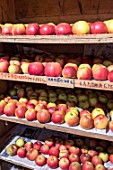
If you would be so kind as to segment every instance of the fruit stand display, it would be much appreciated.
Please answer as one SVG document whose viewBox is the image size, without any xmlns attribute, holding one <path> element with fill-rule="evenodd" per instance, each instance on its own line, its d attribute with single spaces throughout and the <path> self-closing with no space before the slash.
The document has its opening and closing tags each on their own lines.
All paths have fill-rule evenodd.
<svg viewBox="0 0 113 170">
<path fill-rule="evenodd" d="M 29 169 L 70 169 L 68 170 L 79 169 L 89 170 L 107 169 L 112 170 L 113 166 L 113 93 L 113 62 L 112 53 L 113 33 L 113 22 L 112 1 L 98 0 L 94 3 L 93 0 L 72 0 L 71 2 L 68 0 L 57 0 L 53 1 L 47 0 L 48 4 L 43 1 L 35 0 L 30 1 L 24 0 L 19 1 L 17 0 L 0 0 L 1 4 L 0 17 L 0 78 L 1 79 L 0 86 L 0 116 L 1 124 L 0 135 L 2 136 L 0 142 L 0 159 Z M 10 127 L 16 126 L 6 134 Z M 4 128 L 4 123 L 10 125 Z"/>
</svg>

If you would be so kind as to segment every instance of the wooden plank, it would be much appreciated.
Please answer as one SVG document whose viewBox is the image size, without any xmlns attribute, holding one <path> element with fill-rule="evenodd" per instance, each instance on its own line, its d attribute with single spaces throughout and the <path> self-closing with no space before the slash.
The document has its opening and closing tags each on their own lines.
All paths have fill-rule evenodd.
<svg viewBox="0 0 113 170">
<path fill-rule="evenodd" d="M 97 44 L 104 43 L 113 43 L 113 34 L 96 34 L 98 35 L 92 34 L 86 34 L 84 35 L 63 35 L 59 36 L 55 35 L 41 36 L 42 35 L 30 36 L 25 35 L 21 36 L 22 35 L 18 36 L 4 36 L 0 35 L 0 42 L 15 43 L 26 43 L 31 44 L 29 43 L 35 44 L 39 44 L 37 43 L 42 44 L 92 44 L 99 43 Z"/>
<path fill-rule="evenodd" d="M 103 14 L 113 14 L 113 0 L 101 0 L 100 3 L 98 11 L 98 13 Z M 95 1 L 94 0 L 94 2 L 95 2 Z M 113 18 L 113 17 L 112 16 L 112 18 Z"/>
<path fill-rule="evenodd" d="M 39 121 L 28 121 L 24 119 L 19 119 L 15 117 L 7 117 L 3 115 L 1 117 L 0 115 L 0 119 L 6 121 L 13 122 L 26 125 L 36 127 L 50 129 L 57 131 L 73 134 L 74 134 L 87 137 L 101 139 L 111 141 L 113 141 L 113 136 L 111 131 L 111 134 L 108 130 L 107 134 L 105 129 L 104 133 L 102 130 L 93 130 L 95 131 L 89 130 L 81 130 L 80 126 L 72 127 L 68 128 L 70 127 L 66 126 L 66 124 L 58 125 L 56 125 L 52 123 L 41 124 L 37 122 Z"/>
</svg>

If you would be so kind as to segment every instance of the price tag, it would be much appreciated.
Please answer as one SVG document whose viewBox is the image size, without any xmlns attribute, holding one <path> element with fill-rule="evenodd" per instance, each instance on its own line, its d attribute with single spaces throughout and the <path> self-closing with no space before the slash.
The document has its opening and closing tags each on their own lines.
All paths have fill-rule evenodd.
<svg viewBox="0 0 113 170">
<path fill-rule="evenodd" d="M 60 77 L 47 77 L 47 85 L 52 86 L 62 87 L 69 88 L 74 88 L 75 84 L 74 86 L 74 79 L 68 79 Z"/>
</svg>

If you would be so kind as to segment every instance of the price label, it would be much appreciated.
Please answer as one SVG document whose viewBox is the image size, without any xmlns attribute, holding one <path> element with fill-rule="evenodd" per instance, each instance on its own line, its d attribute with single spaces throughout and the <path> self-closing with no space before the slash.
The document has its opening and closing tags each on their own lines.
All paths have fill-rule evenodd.
<svg viewBox="0 0 113 170">
<path fill-rule="evenodd" d="M 74 79 L 68 79 L 60 77 L 47 77 L 47 85 L 52 86 L 62 87 L 69 88 L 74 88 L 75 84 L 74 86 Z"/>
</svg>

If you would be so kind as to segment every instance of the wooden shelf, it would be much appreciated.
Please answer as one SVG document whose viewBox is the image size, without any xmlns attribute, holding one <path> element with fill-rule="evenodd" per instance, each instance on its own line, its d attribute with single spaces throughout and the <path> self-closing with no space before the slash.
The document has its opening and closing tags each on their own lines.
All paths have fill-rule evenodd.
<svg viewBox="0 0 113 170">
<path fill-rule="evenodd" d="M 27 125 L 29 126 L 42 128 L 51 129 L 57 131 L 73 134 L 74 134 L 87 137 L 100 139 L 104 140 L 113 141 L 113 133 L 109 130 L 107 133 L 106 130 L 99 130 L 94 128 L 90 130 L 85 130 L 80 127 L 80 125 L 79 125 L 75 127 L 70 127 L 65 123 L 64 123 L 60 125 L 56 125 L 53 123 L 52 122 L 44 124 L 41 124 L 37 121 L 28 121 L 25 119 L 21 119 L 14 117 L 8 117 L 4 115 L 1 115 L 0 118 L 0 120 L 8 121 L 17 123 Z"/>
<path fill-rule="evenodd" d="M 8 43 L 26 43 L 39 44 L 37 43 L 42 44 L 85 44 L 83 43 L 88 44 L 92 44 L 97 43 L 95 44 L 99 43 L 97 44 L 104 43 L 113 43 L 113 34 L 86 34 L 84 35 L 45 35 L 47 36 L 40 35 L 32 36 L 24 35 L 12 36 L 14 35 L 4 36 L 0 35 L 0 42 L 3 43 L 1 42 Z"/>
<path fill-rule="evenodd" d="M 95 89 L 102 90 L 106 90 L 108 91 L 113 90 L 113 82 L 105 81 L 86 80 L 70 79 L 65 78 L 61 77 L 51 77 L 41 76 L 37 76 L 26 74 L 16 74 L 4 73 L 0 73 L 0 79 L 3 80 L 16 81 L 23 82 L 36 83 L 40 83 L 45 84 L 51 86 L 61 87 L 68 88 L 72 88 L 76 87 L 80 88 Z"/>
</svg>

